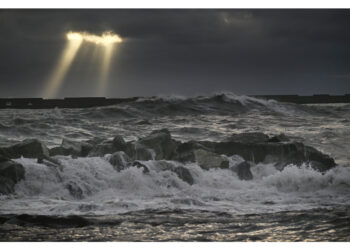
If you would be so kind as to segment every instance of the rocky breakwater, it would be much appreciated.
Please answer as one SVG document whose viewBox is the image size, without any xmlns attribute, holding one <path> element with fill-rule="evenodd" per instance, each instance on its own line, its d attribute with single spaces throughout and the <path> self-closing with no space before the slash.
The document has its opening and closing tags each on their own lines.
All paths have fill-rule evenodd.
<svg viewBox="0 0 350 250">
<path fill-rule="evenodd" d="M 146 162 L 153 159 L 157 171 L 172 171 L 181 179 L 191 185 L 196 183 L 185 164 L 196 162 L 204 171 L 218 168 L 230 170 L 242 180 L 250 180 L 255 179 L 250 170 L 252 165 L 259 163 L 271 163 L 278 169 L 282 171 L 285 166 L 292 164 L 299 166 L 305 163 L 317 171 L 324 172 L 336 166 L 334 159 L 312 147 L 291 140 L 283 134 L 271 137 L 262 133 L 250 133 L 234 134 L 226 140 L 221 142 L 203 141 L 193 141 L 181 142 L 173 139 L 167 129 L 153 131 L 147 136 L 134 141 L 126 142 L 121 135 L 117 135 L 111 140 L 97 138 L 80 142 L 64 139 L 60 146 L 49 149 L 41 142 L 35 139 L 29 139 L 11 146 L 0 148 L 0 194 L 8 194 L 14 191 L 14 187 L 17 182 L 24 178 L 24 167 L 12 160 L 20 157 L 37 158 L 39 163 L 43 163 L 50 167 L 54 167 L 60 170 L 60 161 L 54 156 L 61 155 L 75 157 L 105 157 L 118 172 L 131 167 L 141 168 L 144 174 L 149 174 L 150 170 Z M 236 156 L 241 160 L 232 165 L 231 156 Z M 66 187 L 74 193 L 78 193 L 71 187 Z"/>
</svg>

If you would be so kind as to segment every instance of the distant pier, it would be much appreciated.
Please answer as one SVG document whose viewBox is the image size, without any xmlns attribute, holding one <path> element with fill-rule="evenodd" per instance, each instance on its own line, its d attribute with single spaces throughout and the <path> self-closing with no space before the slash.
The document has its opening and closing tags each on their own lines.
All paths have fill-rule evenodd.
<svg viewBox="0 0 350 250">
<path fill-rule="evenodd" d="M 0 98 L 0 109 L 40 109 L 63 108 L 85 108 L 101 106 L 106 106 L 128 102 L 138 101 L 139 97 L 127 98 L 116 98 L 94 97 L 77 97 L 75 98 L 54 99 L 32 98 Z M 350 94 L 340 95 L 332 95 L 323 94 L 319 95 L 306 96 L 292 95 L 255 95 L 251 97 L 254 97 L 266 99 L 272 99 L 281 102 L 286 102 L 300 104 L 315 104 L 338 103 L 350 103 Z"/>
</svg>

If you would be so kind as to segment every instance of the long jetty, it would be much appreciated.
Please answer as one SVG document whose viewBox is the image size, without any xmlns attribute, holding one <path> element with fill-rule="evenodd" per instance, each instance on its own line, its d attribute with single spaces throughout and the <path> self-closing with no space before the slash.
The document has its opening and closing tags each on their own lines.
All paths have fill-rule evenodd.
<svg viewBox="0 0 350 250">
<path fill-rule="evenodd" d="M 56 99 L 30 98 L 0 98 L 0 109 L 40 109 L 63 108 L 84 108 L 102 106 L 106 106 L 135 101 L 139 99 L 139 97 L 125 98 L 116 98 L 94 97 L 68 97 L 70 98 Z M 255 95 L 251 97 L 275 100 L 281 102 L 286 102 L 300 104 L 316 104 L 339 103 L 350 103 L 350 94 L 340 95 L 334 95 L 323 94 L 319 95 L 306 96 L 294 95 Z"/>
</svg>

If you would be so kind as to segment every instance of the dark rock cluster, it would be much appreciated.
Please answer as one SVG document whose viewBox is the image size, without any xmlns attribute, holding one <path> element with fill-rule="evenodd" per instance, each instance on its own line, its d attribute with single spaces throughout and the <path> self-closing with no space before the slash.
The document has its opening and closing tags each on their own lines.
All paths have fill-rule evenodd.
<svg viewBox="0 0 350 250">
<path fill-rule="evenodd" d="M 15 162 L 7 158 L 0 156 L 0 194 L 9 194 L 13 192 L 14 191 L 14 187 L 17 182 L 24 178 L 24 172 L 25 174 L 24 168 L 22 165 Z"/>
<path fill-rule="evenodd" d="M 227 156 L 238 155 L 245 161 L 231 169 L 243 180 L 252 180 L 253 176 L 250 170 L 251 163 L 273 163 L 275 167 L 281 170 L 289 164 L 294 164 L 299 166 L 303 163 L 307 163 L 317 171 L 324 172 L 332 168 L 336 165 L 333 159 L 314 148 L 307 146 L 302 143 L 293 141 L 283 134 L 270 137 L 262 133 L 251 133 L 233 134 L 228 140 L 220 142 L 204 141 L 192 141 L 182 142 L 174 140 L 167 129 L 154 130 L 147 136 L 135 141 L 125 142 L 122 136 L 116 135 L 111 141 L 98 138 L 81 142 L 63 139 L 60 146 L 49 149 L 41 141 L 34 139 L 27 139 L 12 146 L 0 148 L 0 194 L 12 193 L 15 183 L 24 178 L 24 167 L 10 160 L 21 157 L 37 158 L 38 162 L 58 167 L 60 163 L 51 156 L 60 155 L 70 155 L 74 157 L 95 157 L 110 154 L 109 161 L 116 171 L 121 171 L 130 167 L 142 168 L 145 174 L 149 173 L 148 167 L 141 161 L 154 160 L 171 160 L 180 164 L 176 166 L 163 164 L 162 168 L 173 171 L 180 178 L 191 185 L 195 182 L 189 170 L 180 163 L 197 162 L 199 166 L 205 170 L 216 168 L 229 169 L 229 162 Z M 74 184 L 68 188 L 74 191 Z"/>
</svg>

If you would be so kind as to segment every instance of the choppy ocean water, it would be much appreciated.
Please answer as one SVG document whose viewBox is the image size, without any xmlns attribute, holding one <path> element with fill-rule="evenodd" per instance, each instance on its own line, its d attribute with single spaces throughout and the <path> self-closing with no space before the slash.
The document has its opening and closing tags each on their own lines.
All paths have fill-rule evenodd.
<svg viewBox="0 0 350 250">
<path fill-rule="evenodd" d="M 110 139 L 119 134 L 127 140 L 134 140 L 149 134 L 152 130 L 167 128 L 175 139 L 183 141 L 194 140 L 222 141 L 233 133 L 260 132 L 271 135 L 283 133 L 292 139 L 314 147 L 334 158 L 338 166 L 323 174 L 305 166 L 299 167 L 291 165 L 280 171 L 275 169 L 272 164 L 254 164 L 251 169 L 254 179 L 250 181 L 241 180 L 228 169 L 203 170 L 195 163 L 186 164 L 194 179 L 192 186 L 181 180 L 172 171 L 159 171 L 156 161 L 144 161 L 150 171 L 146 176 L 139 168 L 130 168 L 117 173 L 108 162 L 108 156 L 73 158 L 69 156 L 56 156 L 64 168 L 60 173 L 33 159 L 21 158 L 15 160 L 25 167 L 25 178 L 16 185 L 14 194 L 0 196 L 0 235 L 2 240 L 128 240 L 234 240 L 243 241 L 247 240 L 284 241 L 289 240 L 348 241 L 350 234 L 349 212 L 350 196 L 350 104 L 310 105 L 296 105 L 258 99 L 226 93 L 188 98 L 178 96 L 146 98 L 133 102 L 112 106 L 81 109 L 27 110 L 0 110 L 0 146 L 9 145 L 27 138 L 38 138 L 51 147 L 59 145 L 64 137 L 80 141 L 98 137 Z M 84 193 L 81 198 L 72 197 L 66 186 L 70 182 L 78 183 Z M 229 156 L 231 165 L 238 160 L 233 156 Z"/>
</svg>

